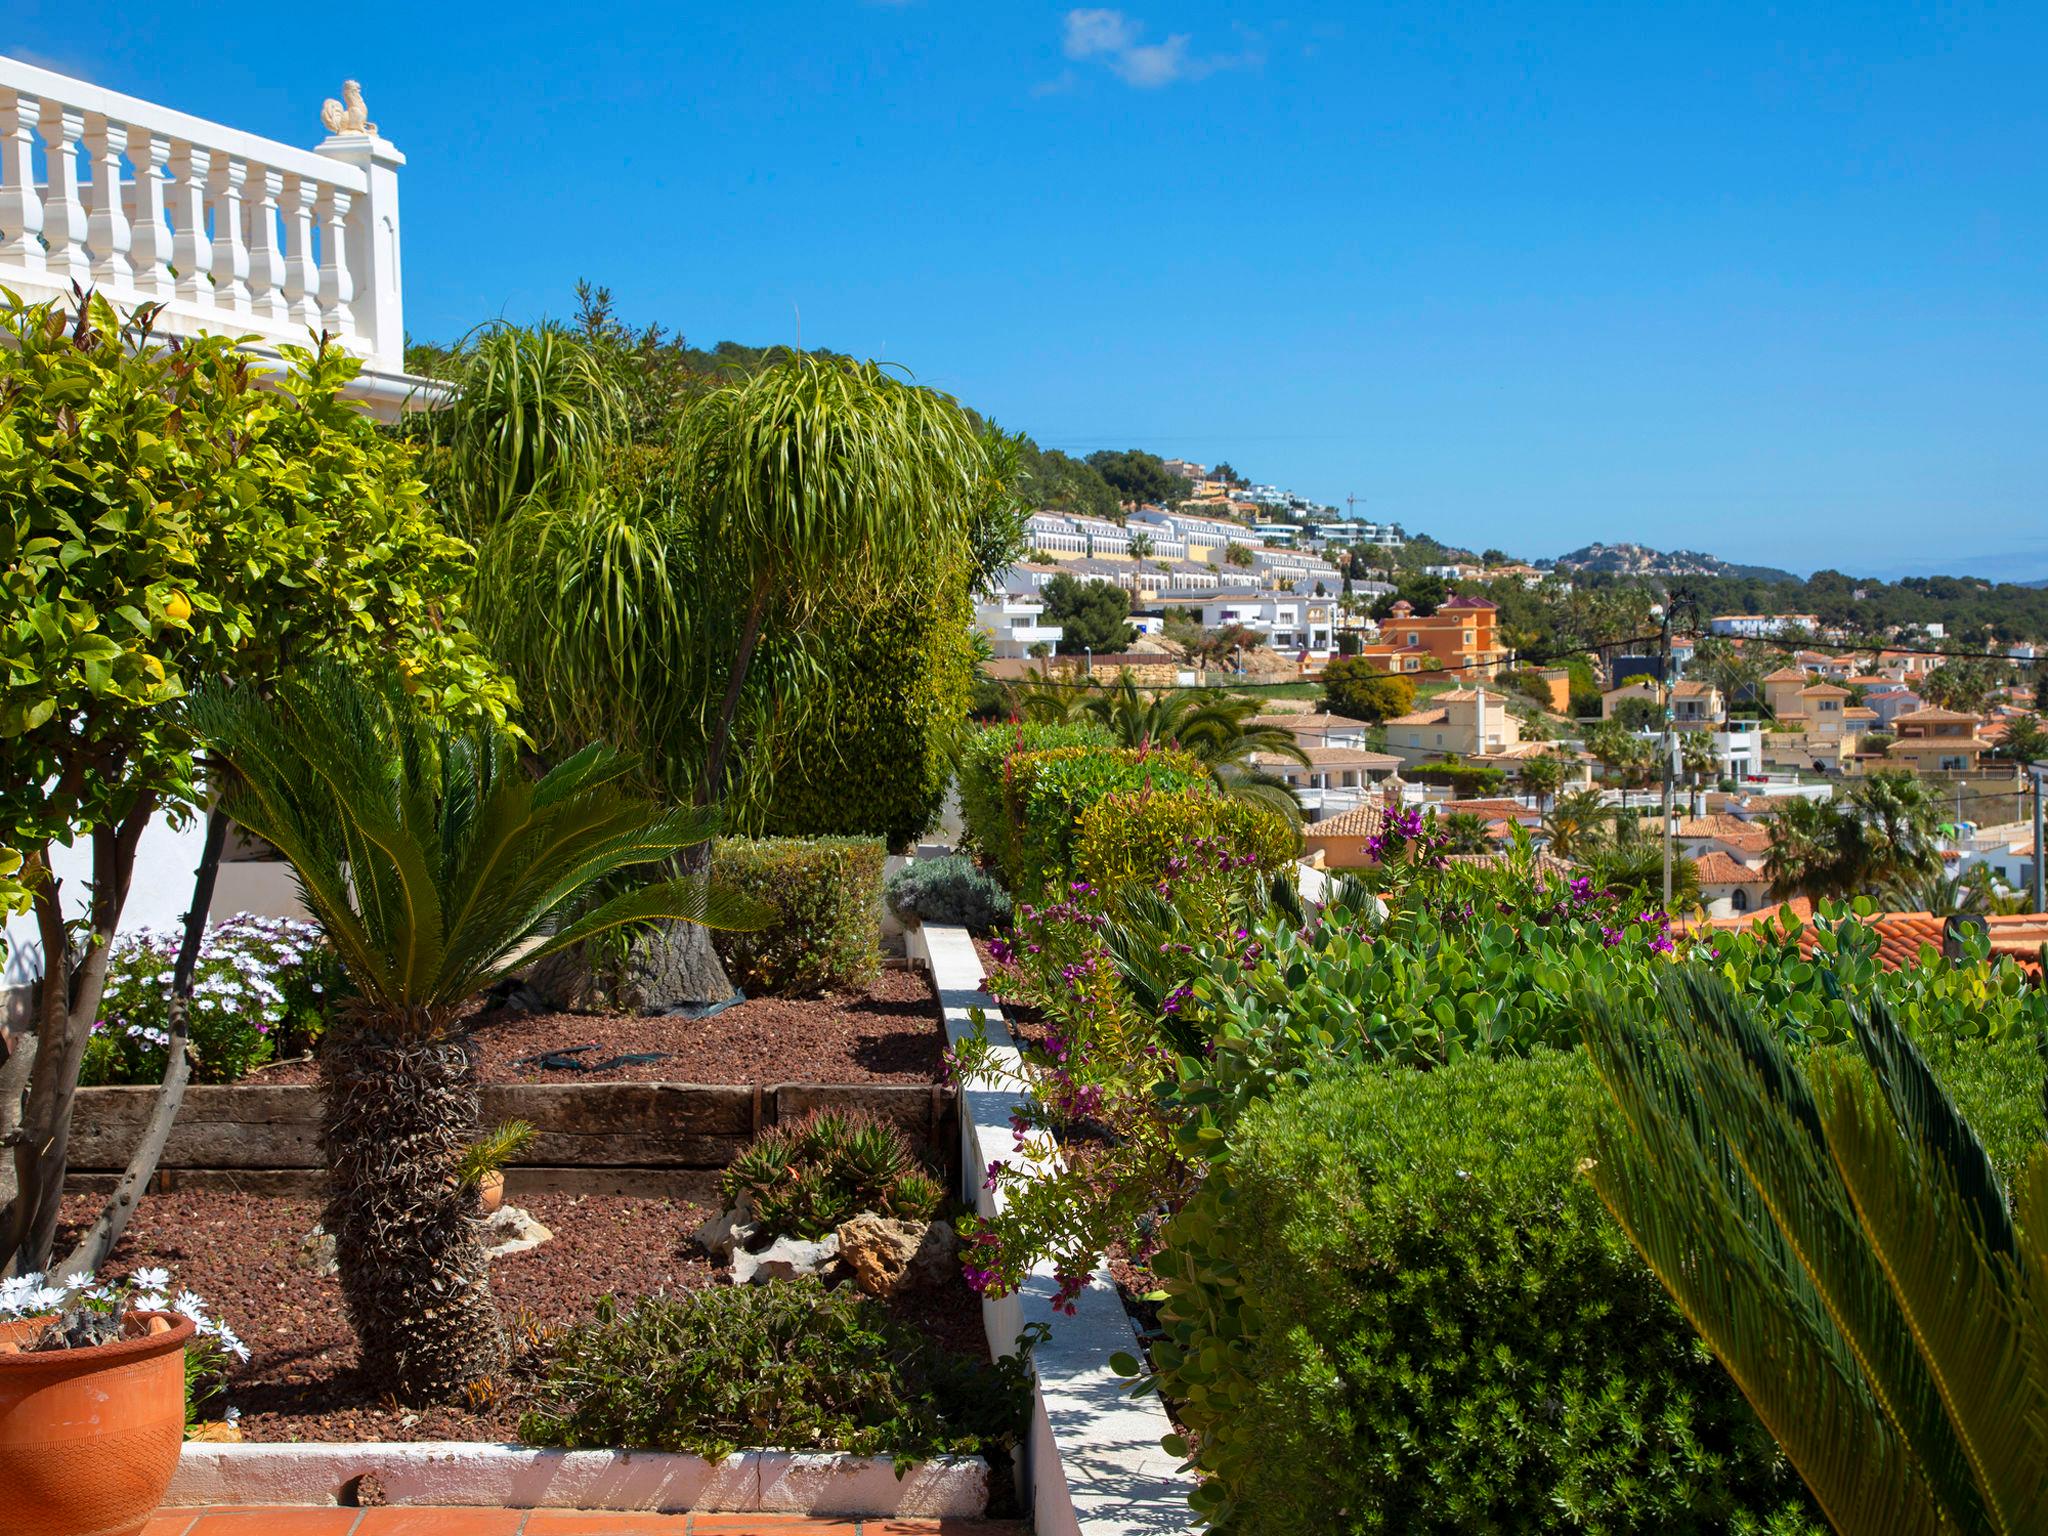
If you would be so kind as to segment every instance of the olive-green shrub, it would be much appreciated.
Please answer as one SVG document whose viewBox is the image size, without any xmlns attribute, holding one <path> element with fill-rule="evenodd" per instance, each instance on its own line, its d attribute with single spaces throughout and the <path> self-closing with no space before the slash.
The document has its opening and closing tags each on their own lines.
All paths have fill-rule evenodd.
<svg viewBox="0 0 2048 1536">
<path fill-rule="evenodd" d="M 1178 871 L 1172 864 L 1192 858 L 1227 859 L 1239 865 L 1246 884 L 1291 862 L 1300 841 L 1292 825 L 1271 810 L 1250 801 L 1225 797 L 1208 787 L 1112 792 L 1088 805 L 1079 814 L 1072 869 L 1078 878 L 1102 889 L 1153 883 Z"/>
<path fill-rule="evenodd" d="M 861 986 L 873 979 L 880 965 L 879 936 L 881 877 L 886 855 L 881 839 L 869 837 L 720 839 L 713 850 L 713 882 L 763 906 L 773 915 L 765 928 L 714 933 L 716 948 L 733 982 L 745 991 L 778 995 L 808 995 L 829 989 Z"/>
<path fill-rule="evenodd" d="M 1008 927 L 1013 906 L 1005 890 L 968 855 L 954 854 L 936 858 L 915 860 L 903 866 L 888 880 L 884 894 L 892 910 L 904 921 L 963 926 L 979 934 Z"/>
<path fill-rule="evenodd" d="M 520 1426 L 521 1439 L 536 1445 L 689 1451 L 714 1460 L 746 1447 L 890 1455 L 901 1462 L 958 1454 L 998 1455 L 1018 1441 L 1028 1419 L 1030 1372 L 1025 1351 L 995 1362 L 941 1349 L 851 1285 L 829 1291 L 813 1278 L 752 1287 L 713 1287 L 677 1295 L 651 1295 L 624 1309 L 608 1296 L 598 1299 L 595 1319 L 574 1325 L 553 1341 L 548 1369 Z"/>
<path fill-rule="evenodd" d="M 1062 888 L 1075 874 L 1075 853 L 1081 815 L 1091 804 L 1113 793 L 1147 790 L 1164 793 L 1212 785 L 1209 768 L 1191 754 L 1171 749 L 1076 745 L 1009 753 L 999 765 L 1000 819 L 978 844 L 1014 896 L 1034 901 L 1049 890 Z"/>
<path fill-rule="evenodd" d="M 893 851 L 908 847 L 935 822 L 953 772 L 973 693 L 972 605 L 964 575 L 941 569 L 875 608 L 824 614 L 818 621 L 826 637 L 814 647 L 829 669 L 830 707 L 816 713 L 817 738 L 797 741 L 784 755 L 767 796 L 766 831 L 794 835 L 851 834 L 879 836 Z"/>
<path fill-rule="evenodd" d="M 1676 1312 L 1577 1169 L 1601 1092 L 1582 1054 L 1539 1051 L 1529 1058 L 1468 1058 L 1436 1071 L 1353 1069 L 1252 1108 L 1223 1161 L 1167 1229 L 1160 1384 L 1196 1437 L 1203 1510 L 1239 1536 L 1582 1530 L 1617 1532 L 1820 1531 L 1799 1483 L 1734 1386 Z"/>
<path fill-rule="evenodd" d="M 1007 763 L 1012 756 L 1059 747 L 1113 744 L 1106 728 L 1096 722 L 1052 723 L 1026 720 L 1004 722 L 977 729 L 965 740 L 958 767 L 958 790 L 965 843 L 993 861 L 1010 836 L 1004 791 L 1009 777 Z"/>
</svg>

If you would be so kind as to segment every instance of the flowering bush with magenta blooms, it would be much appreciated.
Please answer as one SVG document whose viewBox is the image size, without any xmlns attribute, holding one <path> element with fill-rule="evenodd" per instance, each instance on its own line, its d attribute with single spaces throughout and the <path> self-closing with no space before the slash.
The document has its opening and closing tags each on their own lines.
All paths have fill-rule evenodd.
<svg viewBox="0 0 2048 1536">
<path fill-rule="evenodd" d="M 345 973 L 315 924 L 303 921 L 238 914 L 208 926 L 198 958 L 188 1020 L 195 1082 L 229 1083 L 262 1063 L 306 1053 L 321 1036 L 329 1008 L 345 986 Z M 182 929 L 141 929 L 121 937 L 113 947 L 100 1018 L 93 1027 L 81 1072 L 81 1084 L 152 1084 L 162 1081 L 168 1039 L 170 987 Z"/>
</svg>

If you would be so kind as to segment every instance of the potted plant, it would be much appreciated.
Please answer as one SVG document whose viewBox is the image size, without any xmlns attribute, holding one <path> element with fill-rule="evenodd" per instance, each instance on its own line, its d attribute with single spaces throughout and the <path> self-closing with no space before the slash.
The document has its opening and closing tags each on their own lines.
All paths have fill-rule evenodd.
<svg viewBox="0 0 2048 1536">
<path fill-rule="evenodd" d="M 484 1216 L 491 1216 L 502 1206 L 506 1165 L 526 1151 L 536 1138 L 536 1128 L 524 1120 L 512 1120 L 500 1124 L 468 1148 L 458 1166 L 457 1177 L 465 1186 L 475 1189 L 479 1213 Z"/>
<path fill-rule="evenodd" d="M 247 1360 L 247 1351 L 230 1329 L 207 1318 L 202 1300 L 187 1290 L 170 1299 L 167 1272 L 143 1268 L 125 1281 L 99 1284 L 88 1274 L 53 1284 L 34 1274 L 0 1282 L 0 1530 L 12 1536 L 124 1536 L 141 1531 L 160 1503 L 177 1463 L 192 1403 L 215 1392 L 228 1355 Z"/>
</svg>

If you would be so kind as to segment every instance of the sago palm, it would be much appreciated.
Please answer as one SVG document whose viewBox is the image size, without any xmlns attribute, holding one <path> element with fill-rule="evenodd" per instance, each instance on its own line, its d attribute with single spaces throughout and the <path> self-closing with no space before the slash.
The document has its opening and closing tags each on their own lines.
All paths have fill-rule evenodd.
<svg viewBox="0 0 2048 1536">
<path fill-rule="evenodd" d="M 1591 1178 L 1622 1228 L 1737 1383 L 1842 1536 L 2039 1533 L 2048 1527 L 2048 1144 L 2037 1144 L 2012 1204 L 1982 1146 L 1879 998 L 1854 1015 L 1862 1062 L 1838 1052 L 1797 1060 L 1715 973 L 1676 966 L 1659 974 L 1655 999 L 1586 994 L 1586 1040 L 1617 1111 L 1603 1120 Z"/>
<path fill-rule="evenodd" d="M 445 1397 L 502 1366 L 503 1347 L 462 1157 L 479 1134 L 477 1081 L 460 1012 L 467 1001 L 520 966 L 622 924 L 659 920 L 728 921 L 746 914 L 710 908 L 699 884 L 666 882 L 643 886 L 556 927 L 558 916 L 591 883 L 636 866 L 661 866 L 709 836 L 712 819 L 702 811 L 661 812 L 630 786 L 634 763 L 606 747 L 588 746 L 536 780 L 522 768 L 511 738 L 483 729 L 460 731 L 425 720 L 401 690 L 381 690 L 341 672 L 325 672 L 280 700 L 237 690 L 195 700 L 193 715 L 218 764 L 227 814 L 280 849 L 349 976 L 353 992 L 323 1043 L 324 1139 L 330 1191 L 324 1224 L 335 1240 L 343 1296 L 369 1373 L 409 1401 Z"/>
</svg>

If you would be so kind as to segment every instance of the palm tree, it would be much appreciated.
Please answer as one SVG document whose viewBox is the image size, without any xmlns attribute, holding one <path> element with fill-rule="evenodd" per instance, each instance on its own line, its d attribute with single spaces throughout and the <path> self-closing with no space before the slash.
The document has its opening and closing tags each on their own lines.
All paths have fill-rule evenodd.
<svg viewBox="0 0 2048 1536">
<path fill-rule="evenodd" d="M 1562 785 L 1564 778 L 1564 765 L 1556 755 L 1547 754 L 1525 760 L 1520 767 L 1518 775 L 1521 786 L 1524 790 L 1537 796 L 1539 813 L 1545 808 Z"/>
<path fill-rule="evenodd" d="M 303 896 L 347 970 L 353 991 L 323 1043 L 324 1143 L 330 1184 L 325 1227 L 334 1236 L 342 1290 L 366 1368 L 409 1402 L 445 1397 L 500 1368 L 504 1352 L 462 1157 L 478 1133 L 478 1087 L 459 1012 L 467 1001 L 517 968 L 620 925 L 653 920 L 719 922 L 736 916 L 692 881 L 645 884 L 556 927 L 558 917 L 589 884 L 628 869 L 657 869 L 708 838 L 715 818 L 705 811 L 662 812 L 632 788 L 635 763 L 608 748 L 587 746 L 535 781 L 522 769 L 513 739 L 482 727 L 458 730 L 426 720 L 399 689 L 381 690 L 342 672 L 325 672 L 276 701 L 238 690 L 194 700 L 193 717 L 222 767 L 223 806 L 234 821 L 276 846 L 291 862 Z"/>
<path fill-rule="evenodd" d="M 1438 830 L 1444 840 L 1443 850 L 1449 854 L 1483 854 L 1491 852 L 1493 847 L 1485 818 L 1470 812 L 1454 812 L 1438 819 Z"/>
<path fill-rule="evenodd" d="M 1886 884 L 1884 896 L 1903 910 L 1930 913 L 1937 916 L 1972 914 L 1984 915 L 2024 912 L 2027 898 L 2019 894 L 2002 895 L 1996 886 L 1989 865 L 1979 864 L 1965 874 L 1955 875 L 1941 871 L 1909 875 Z"/>
<path fill-rule="evenodd" d="M 1075 709 L 1100 721 L 1119 744 L 1127 747 L 1170 746 L 1194 755 L 1208 767 L 1219 790 L 1228 795 L 1258 803 L 1296 822 L 1301 818 L 1300 805 L 1283 779 L 1258 765 L 1258 757 L 1279 757 L 1309 767 L 1310 759 L 1293 734 L 1282 727 L 1253 723 L 1260 703 L 1216 689 L 1159 691 L 1148 696 L 1124 673 L 1111 685 L 1080 695 Z"/>
<path fill-rule="evenodd" d="M 1663 886 L 1663 845 L 1661 836 L 1648 833 L 1645 819 L 1627 815 L 1611 818 L 1603 834 L 1593 837 L 1581 850 L 1580 857 L 1599 888 L 1630 892 L 1650 904 L 1661 905 Z M 1677 854 L 1672 859 L 1672 912 L 1683 912 L 1700 905 L 1700 889 L 1695 861 Z"/>
<path fill-rule="evenodd" d="M 1614 1105 L 1602 1123 L 1590 1174 L 1603 1201 L 1776 1438 L 1834 1528 L 1845 1536 L 2048 1531 L 2048 1146 L 2038 1143 L 2012 1202 L 1981 1144 L 1879 997 L 1853 1011 L 1862 1062 L 1817 1053 L 1800 1062 L 1718 975 L 1686 966 L 1660 971 L 1654 996 L 1584 993 L 1586 1043 Z"/>
<path fill-rule="evenodd" d="M 1763 868 L 1771 883 L 1771 895 L 1778 900 L 1800 895 L 1816 901 L 1849 894 L 1859 886 L 1863 872 L 1855 865 L 1862 847 L 1840 805 L 1832 801 L 1789 796 L 1774 806 L 1766 822 L 1771 836 Z"/>
<path fill-rule="evenodd" d="M 1599 791 L 1584 789 L 1558 796 L 1553 802 L 1542 824 L 1550 851 L 1561 858 L 1573 859 L 1598 840 L 1599 832 L 1613 817 L 1614 813 L 1604 802 Z"/>
<path fill-rule="evenodd" d="M 1878 885 L 1938 871 L 1941 859 L 1935 842 L 1943 810 L 1927 783 L 1909 772 L 1878 772 L 1859 781 L 1849 793 L 1847 809 L 1855 824 L 1854 836 L 1861 849 L 1857 861 L 1860 883 Z"/>
</svg>

